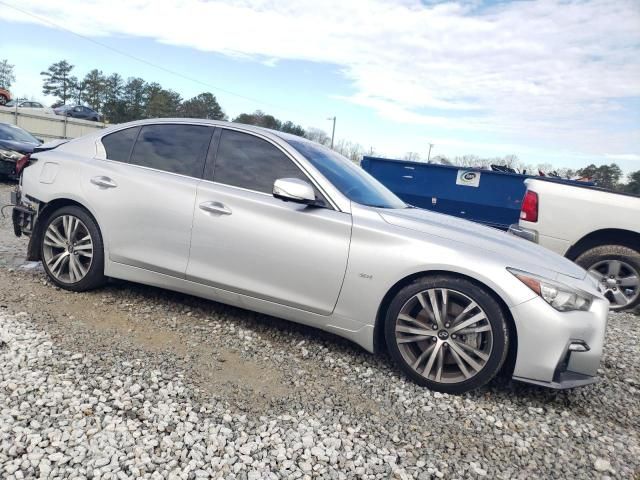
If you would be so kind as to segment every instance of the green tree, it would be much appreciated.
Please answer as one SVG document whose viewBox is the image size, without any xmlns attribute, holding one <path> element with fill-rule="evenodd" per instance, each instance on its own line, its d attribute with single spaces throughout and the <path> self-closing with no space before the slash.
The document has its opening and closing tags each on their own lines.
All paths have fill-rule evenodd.
<svg viewBox="0 0 640 480">
<path fill-rule="evenodd" d="M 258 126 L 265 128 L 276 130 L 280 130 L 281 126 L 281 122 L 273 116 L 265 113 L 257 109 L 254 113 L 250 114 L 243 113 L 234 119 L 233 122 L 246 124 Z"/>
<path fill-rule="evenodd" d="M 146 103 L 147 83 L 141 78 L 129 78 L 123 89 L 122 100 L 124 101 L 125 113 L 121 121 L 124 122 L 136 120 L 144 118 Z"/>
<path fill-rule="evenodd" d="M 66 104 L 68 100 L 70 100 L 73 89 L 73 78 L 70 74 L 74 67 L 64 59 L 51 65 L 47 71 L 40 72 L 43 79 L 43 89 L 42 91 L 44 95 L 51 95 L 57 97 L 62 104 Z"/>
<path fill-rule="evenodd" d="M 103 115 L 108 122 L 115 123 L 120 123 L 126 120 L 126 103 L 123 97 L 125 84 L 123 79 L 119 74 L 115 73 L 105 79 L 105 98 L 103 108 Z"/>
<path fill-rule="evenodd" d="M 628 175 L 629 182 L 625 185 L 624 190 L 625 192 L 640 195 L 640 170 L 633 172 Z"/>
<path fill-rule="evenodd" d="M 157 83 L 153 83 L 148 85 L 147 84 L 146 94 L 145 117 L 148 118 L 160 118 L 177 117 L 181 104 L 181 96 L 176 92 L 172 90 L 165 90 Z"/>
<path fill-rule="evenodd" d="M 183 117 L 208 119 L 217 120 L 226 120 L 226 116 L 214 95 L 208 92 L 205 92 L 183 102 L 180 109 L 180 113 Z"/>
<path fill-rule="evenodd" d="M 621 177 L 622 179 L 623 172 L 617 164 L 611 163 L 613 164 L 596 166 L 592 164 L 582 169 L 578 170 L 578 175 L 591 178 L 597 185 L 603 188 L 611 189 L 613 190 L 618 188 Z"/>
<path fill-rule="evenodd" d="M 73 75 L 70 79 L 71 89 L 70 100 L 77 104 L 82 104 L 84 100 L 84 95 L 86 86 L 84 82 L 79 80 Z M 57 103 L 62 104 L 61 101 Z"/>
<path fill-rule="evenodd" d="M 306 137 L 307 133 L 303 127 L 290 121 L 282 121 L 269 114 L 264 113 L 260 110 L 257 110 L 253 113 L 243 113 L 237 116 L 232 122 L 254 125 L 269 129 L 276 130 L 297 135 L 302 137 Z"/>
<path fill-rule="evenodd" d="M 303 127 L 290 121 L 285 121 L 287 122 L 282 123 L 280 130 L 284 132 L 299 136 L 304 137 L 306 133 Z"/>
<path fill-rule="evenodd" d="M 7 59 L 3 59 L 5 60 L 0 61 L 0 88 L 9 89 L 12 85 L 15 80 L 15 76 L 13 71 L 14 65 L 9 64 Z"/>
<path fill-rule="evenodd" d="M 100 112 L 105 101 L 106 93 L 105 89 L 106 79 L 102 71 L 93 68 L 85 77 L 83 81 L 84 86 L 83 99 L 86 104 L 94 110 Z"/>
</svg>

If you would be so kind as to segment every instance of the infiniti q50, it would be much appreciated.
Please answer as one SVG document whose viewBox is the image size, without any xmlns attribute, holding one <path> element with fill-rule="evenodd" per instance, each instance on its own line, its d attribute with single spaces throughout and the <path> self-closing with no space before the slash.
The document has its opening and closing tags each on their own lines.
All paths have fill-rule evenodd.
<svg viewBox="0 0 640 480">
<path fill-rule="evenodd" d="M 162 119 L 123 124 L 64 143 L 46 145 L 24 162 L 13 214 L 15 233 L 30 235 L 28 258 L 41 260 L 51 281 L 66 290 L 81 291 L 97 288 L 111 277 L 167 288 L 306 324 L 344 336 L 371 352 L 386 350 L 397 366 L 415 382 L 437 391 L 459 393 L 480 387 L 507 367 L 514 379 L 555 388 L 574 387 L 594 382 L 602 351 L 608 304 L 584 270 L 558 255 L 500 231 L 407 205 L 356 165 L 326 147 L 292 135 L 232 123 L 186 119 Z"/>
</svg>

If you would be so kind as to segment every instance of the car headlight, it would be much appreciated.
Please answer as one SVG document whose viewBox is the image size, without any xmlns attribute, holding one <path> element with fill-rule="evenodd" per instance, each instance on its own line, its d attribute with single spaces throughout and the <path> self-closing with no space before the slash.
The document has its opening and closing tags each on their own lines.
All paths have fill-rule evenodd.
<svg viewBox="0 0 640 480">
<path fill-rule="evenodd" d="M 0 148 L 0 160 L 10 161 L 14 161 L 14 162 L 18 160 L 24 156 L 24 154 L 10 150 L 8 150 Z"/>
<path fill-rule="evenodd" d="M 510 268 L 506 269 L 554 308 L 559 311 L 573 311 L 577 310 L 586 311 L 590 308 L 593 300 L 593 296 L 586 292 L 556 281 L 551 280 L 526 272 Z"/>
</svg>

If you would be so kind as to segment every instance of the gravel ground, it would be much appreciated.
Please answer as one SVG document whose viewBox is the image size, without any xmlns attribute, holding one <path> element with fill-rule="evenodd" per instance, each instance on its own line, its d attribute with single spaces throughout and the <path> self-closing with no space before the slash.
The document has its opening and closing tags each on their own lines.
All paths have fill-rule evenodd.
<svg viewBox="0 0 640 480">
<path fill-rule="evenodd" d="M 397 373 L 387 358 L 373 356 L 338 337 L 284 321 L 163 290 L 115 281 L 102 290 L 78 294 L 65 292 L 49 284 L 38 265 L 24 265 L 25 240 L 13 238 L 7 218 L 0 221 L 0 479 L 45 478 L 232 478 L 243 479 L 284 478 L 419 478 L 640 478 L 640 316 L 611 313 L 600 383 L 571 391 L 553 391 L 508 381 L 497 381 L 480 390 L 460 397 L 434 393 L 413 384 Z M 0 199 L 6 204 L 9 187 L 0 184 Z"/>
</svg>

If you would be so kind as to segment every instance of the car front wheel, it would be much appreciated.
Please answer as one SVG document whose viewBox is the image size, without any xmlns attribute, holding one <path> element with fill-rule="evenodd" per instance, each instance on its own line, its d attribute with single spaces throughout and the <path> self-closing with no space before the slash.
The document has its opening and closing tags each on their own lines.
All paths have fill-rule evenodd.
<svg viewBox="0 0 640 480">
<path fill-rule="evenodd" d="M 41 257 L 44 268 L 50 279 L 61 288 L 74 291 L 84 291 L 96 288 L 104 283 L 104 251 L 101 234 L 95 221 L 85 210 L 77 206 L 65 206 L 53 212 L 45 221 L 41 238 Z"/>
<path fill-rule="evenodd" d="M 392 301 L 387 312 L 385 328 L 385 336 L 390 355 L 398 366 L 414 381 L 433 390 L 453 394 L 460 394 L 480 387 L 496 376 L 505 361 L 508 351 L 509 335 L 505 316 L 500 306 L 487 290 L 464 278 L 446 275 L 440 275 L 422 278 L 400 290 Z"/>
</svg>

